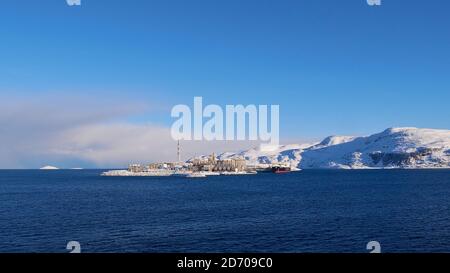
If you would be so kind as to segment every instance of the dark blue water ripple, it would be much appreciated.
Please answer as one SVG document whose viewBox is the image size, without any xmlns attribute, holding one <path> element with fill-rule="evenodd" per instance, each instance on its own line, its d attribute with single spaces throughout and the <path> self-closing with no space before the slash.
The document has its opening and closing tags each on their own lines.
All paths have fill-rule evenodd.
<svg viewBox="0 0 450 273">
<path fill-rule="evenodd" d="M 129 177 L 119 178 L 99 176 L 100 170 L 74 170 L 70 171 L 0 171 L 0 252 L 68 252 L 65 248 L 68 241 L 80 241 L 83 252 L 366 252 L 366 243 L 373 240 L 380 241 L 383 252 L 450 252 L 450 170 L 387 170 L 353 171 L 305 171 L 283 175 L 263 174 L 252 176 L 210 177 L 206 179 Z"/>
</svg>

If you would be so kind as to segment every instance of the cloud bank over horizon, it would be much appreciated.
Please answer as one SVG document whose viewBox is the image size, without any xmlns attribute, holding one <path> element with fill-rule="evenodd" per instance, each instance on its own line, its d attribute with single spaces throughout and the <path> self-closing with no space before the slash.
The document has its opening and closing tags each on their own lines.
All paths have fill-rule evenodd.
<svg viewBox="0 0 450 273">
<path fill-rule="evenodd" d="M 148 123 L 132 123 L 129 119 L 135 116 L 151 113 L 152 107 L 139 102 L 110 99 L 106 101 L 97 102 L 83 98 L 60 98 L 42 97 L 37 99 L 15 99 L 1 100 L 0 105 L 0 168 L 4 169 L 27 168 L 33 169 L 48 165 L 53 165 L 60 168 L 111 168 L 124 167 L 133 162 L 146 163 L 157 161 L 176 161 L 176 142 L 171 137 L 169 127 L 150 123 L 151 116 Z M 184 160 L 197 155 L 214 152 L 233 151 L 247 148 L 258 145 L 258 142 L 240 141 L 214 141 L 210 142 L 202 141 L 190 141 L 182 144 L 182 156 Z"/>
</svg>

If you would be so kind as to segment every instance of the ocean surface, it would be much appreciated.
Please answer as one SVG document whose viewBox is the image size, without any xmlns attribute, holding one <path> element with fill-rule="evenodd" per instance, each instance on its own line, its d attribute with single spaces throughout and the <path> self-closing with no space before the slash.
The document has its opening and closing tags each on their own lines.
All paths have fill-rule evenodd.
<svg viewBox="0 0 450 273">
<path fill-rule="evenodd" d="M 268 173 L 249 176 L 226 176 L 192 179 L 180 177 L 100 177 L 101 170 L 13 171 L 0 171 L 0 252 L 70 252 L 65 248 L 69 241 L 80 241 L 82 252 L 359 252 L 365 253 L 368 241 L 379 241 L 382 252 L 450 252 L 450 170 L 372 170 L 356 171 L 334 170 L 307 170 L 302 172 L 279 175 Z"/>
</svg>

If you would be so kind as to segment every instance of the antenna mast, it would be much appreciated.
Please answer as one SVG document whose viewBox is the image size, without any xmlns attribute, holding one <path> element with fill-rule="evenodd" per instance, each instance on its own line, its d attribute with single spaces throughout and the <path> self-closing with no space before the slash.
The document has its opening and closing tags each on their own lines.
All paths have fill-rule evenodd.
<svg viewBox="0 0 450 273">
<path fill-rule="evenodd" d="M 177 154 L 178 162 L 181 162 L 181 158 L 180 147 L 180 140 L 178 140 L 177 147 Z"/>
</svg>

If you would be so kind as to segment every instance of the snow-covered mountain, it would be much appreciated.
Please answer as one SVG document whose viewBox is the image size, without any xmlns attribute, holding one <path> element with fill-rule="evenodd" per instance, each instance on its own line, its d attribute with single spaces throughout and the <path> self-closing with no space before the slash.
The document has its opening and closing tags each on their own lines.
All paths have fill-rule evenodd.
<svg viewBox="0 0 450 273">
<path fill-rule="evenodd" d="M 309 148 L 313 149 L 317 149 L 324 148 L 330 146 L 336 145 L 348 142 L 353 140 L 357 137 L 351 136 L 331 136 L 327 137 L 321 142 Z"/>
<path fill-rule="evenodd" d="M 306 148 L 310 147 L 310 145 L 304 145 L 292 144 L 290 145 L 284 145 L 274 148 L 268 148 L 263 146 L 240 152 L 236 154 L 232 154 L 226 153 L 219 156 L 220 159 L 223 159 L 237 157 L 242 157 L 246 159 L 248 165 L 268 164 L 279 163 L 290 163 L 293 168 L 297 166 L 301 159 L 301 152 Z"/>
<path fill-rule="evenodd" d="M 321 142 L 313 145 L 285 145 L 272 149 L 252 149 L 236 153 L 226 153 L 219 155 L 220 159 L 239 157 L 244 157 L 249 165 L 283 163 L 303 169 L 322 168 L 356 169 L 367 168 L 450 168 L 450 130 L 423 129 L 413 128 L 390 128 L 380 133 L 364 137 L 336 136 L 328 137 Z"/>
</svg>

